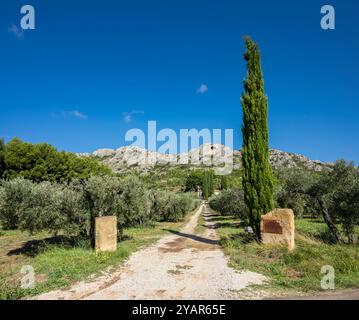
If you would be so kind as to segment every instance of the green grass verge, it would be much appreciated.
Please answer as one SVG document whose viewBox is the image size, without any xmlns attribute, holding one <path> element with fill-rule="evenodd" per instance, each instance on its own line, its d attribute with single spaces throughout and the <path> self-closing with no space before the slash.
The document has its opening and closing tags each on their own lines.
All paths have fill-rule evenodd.
<svg viewBox="0 0 359 320">
<path fill-rule="evenodd" d="M 43 293 L 51 290 L 68 287 L 76 281 L 85 280 L 91 275 L 96 274 L 110 267 L 116 267 L 128 257 L 131 253 L 155 242 L 163 235 L 168 234 L 168 230 L 180 230 L 181 226 L 189 219 L 192 213 L 187 215 L 184 222 L 170 223 L 158 223 L 153 227 L 128 228 L 124 232 L 124 240 L 119 242 L 117 251 L 112 253 L 105 252 L 96 254 L 90 247 L 88 241 L 74 243 L 62 237 L 54 238 L 45 233 L 38 234 L 30 237 L 27 233 L 18 231 L 2 231 L 0 238 L 0 300 L 9 299 L 18 299 Z M 20 269 L 25 265 L 30 265 L 34 268 L 37 280 L 35 288 L 25 290 L 20 288 L 20 282 L 23 275 Z"/>
<path fill-rule="evenodd" d="M 200 235 L 202 235 L 204 233 L 206 229 L 205 224 L 204 213 L 204 209 L 203 207 L 201 214 L 199 216 L 197 225 L 194 230 L 195 234 Z"/>
<path fill-rule="evenodd" d="M 359 245 L 329 244 L 326 225 L 318 220 L 301 219 L 296 221 L 296 247 L 294 251 L 290 252 L 285 248 L 278 246 L 260 245 L 244 232 L 244 227 L 234 216 L 216 216 L 217 230 L 221 238 L 221 243 L 226 253 L 230 258 L 231 267 L 241 270 L 248 270 L 264 274 L 271 280 L 269 286 L 275 289 L 285 289 L 304 292 L 320 291 L 322 277 L 321 268 L 327 264 L 335 268 L 335 288 L 348 288 L 359 287 Z"/>
</svg>

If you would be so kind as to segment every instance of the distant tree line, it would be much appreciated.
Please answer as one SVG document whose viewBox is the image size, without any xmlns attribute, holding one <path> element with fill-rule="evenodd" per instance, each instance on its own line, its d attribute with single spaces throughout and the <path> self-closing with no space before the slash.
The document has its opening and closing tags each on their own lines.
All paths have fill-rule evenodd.
<svg viewBox="0 0 359 320">
<path fill-rule="evenodd" d="M 184 191 L 196 191 L 200 188 L 203 194 L 203 198 L 207 200 L 211 197 L 216 189 L 221 190 L 225 190 L 230 188 L 233 184 L 233 180 L 238 179 L 233 176 L 215 176 L 214 171 L 210 169 L 198 169 L 190 172 L 187 177 L 185 182 L 185 186 Z"/>
</svg>

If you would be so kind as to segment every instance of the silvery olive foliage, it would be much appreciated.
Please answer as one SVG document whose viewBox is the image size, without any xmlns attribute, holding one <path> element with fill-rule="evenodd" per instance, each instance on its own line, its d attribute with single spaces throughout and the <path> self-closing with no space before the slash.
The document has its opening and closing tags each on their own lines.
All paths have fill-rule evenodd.
<svg viewBox="0 0 359 320">
<path fill-rule="evenodd" d="M 194 210 L 199 204 L 199 200 L 194 198 L 193 194 L 187 193 L 182 193 L 178 194 L 171 194 L 169 198 L 169 202 L 166 208 L 161 215 L 162 217 L 162 221 L 176 222 L 182 220 L 186 214 L 190 211 Z"/>
<path fill-rule="evenodd" d="M 292 209 L 296 217 L 301 217 L 305 214 L 312 214 L 316 212 L 317 207 L 313 200 L 307 193 L 308 188 L 314 183 L 317 178 L 315 175 L 307 170 L 300 168 L 293 168 L 287 169 L 278 170 L 277 175 L 278 181 L 276 190 L 275 195 L 276 202 L 278 207 L 283 208 L 288 208 Z"/>
<path fill-rule="evenodd" d="M 84 198 L 86 208 L 97 216 L 118 216 L 123 222 L 123 218 L 120 215 L 120 210 L 121 206 L 120 202 L 121 184 L 119 179 L 115 177 L 105 176 L 93 176 L 84 183 Z"/>
<path fill-rule="evenodd" d="M 155 190 L 150 192 L 151 204 L 151 216 L 157 221 L 161 221 L 176 222 L 180 221 L 184 218 L 187 213 L 195 209 L 199 204 L 199 199 L 190 193 L 184 193 L 174 194 L 170 192 L 166 191 Z"/>
<path fill-rule="evenodd" d="M 229 214 L 234 214 L 238 216 L 244 218 L 245 214 L 244 193 L 242 189 L 234 188 L 233 189 L 223 190 L 220 194 L 212 196 L 209 200 L 209 204 L 212 209 L 224 215 Z"/>
<path fill-rule="evenodd" d="M 66 185 L 48 182 L 34 183 L 28 180 L 21 178 L 8 181 L 2 181 L 0 192 L 0 219 L 2 227 L 8 229 L 18 228 L 32 232 L 43 230 L 47 230 L 55 233 L 61 230 L 69 234 L 78 233 L 85 228 L 87 218 L 83 203 L 83 197 L 81 193 Z"/>
<path fill-rule="evenodd" d="M 111 176 L 94 176 L 86 180 L 74 180 L 68 184 L 61 184 L 53 182 L 45 182 L 37 183 L 21 178 L 0 182 L 0 226 L 5 229 L 18 228 L 32 232 L 46 230 L 55 234 L 60 232 L 70 235 L 88 235 L 93 236 L 94 226 L 94 218 L 100 216 L 117 216 L 120 235 L 125 227 L 150 225 L 158 221 L 178 221 L 184 218 L 185 214 L 195 208 L 198 202 L 192 194 L 174 194 L 166 191 L 154 190 L 149 190 L 144 183 L 137 176 L 128 176 L 121 179 Z"/>
<path fill-rule="evenodd" d="M 120 204 L 120 210 L 125 219 L 124 221 L 126 226 L 147 225 L 153 222 L 151 218 L 151 203 L 149 195 L 149 192 L 143 182 L 139 180 L 136 176 L 128 176 L 121 181 Z"/>
<path fill-rule="evenodd" d="M 342 242 L 354 243 L 358 241 L 355 231 L 355 229 L 359 224 L 359 170 L 353 163 L 349 163 L 343 160 L 338 160 L 331 169 L 315 174 L 299 168 L 288 169 L 278 172 L 279 187 L 276 196 L 277 203 L 279 207 L 288 207 L 293 209 L 297 217 L 307 214 L 322 214 L 324 220 L 332 236 L 334 242 L 344 241 Z"/>
<path fill-rule="evenodd" d="M 163 218 L 165 212 L 167 212 L 170 204 L 171 198 L 171 193 L 167 191 L 163 191 L 155 189 L 154 190 L 150 190 L 149 195 L 149 196 L 151 203 L 150 214 L 151 218 L 155 221 L 161 221 Z"/>
<path fill-rule="evenodd" d="M 32 184 L 30 196 L 22 198 L 21 206 L 19 228 L 28 230 L 32 233 L 38 231 L 47 229 L 56 232 L 62 221 L 61 213 L 59 215 L 58 186 L 54 185 L 49 182 L 43 182 L 38 184 Z"/>
<path fill-rule="evenodd" d="M 353 163 L 349 163 L 343 160 L 340 160 L 336 162 L 331 170 L 323 174 L 318 181 L 309 188 L 308 193 L 309 194 L 320 202 L 323 213 L 324 212 L 332 219 L 331 223 L 339 225 L 340 223 L 344 235 L 338 235 L 337 237 L 342 241 L 350 243 L 354 243 L 358 242 L 358 238 L 355 229 L 359 224 L 359 169 Z M 334 235 L 335 231 L 331 225 L 331 230 Z"/>
<path fill-rule="evenodd" d="M 122 228 L 126 226 L 145 225 L 151 221 L 150 213 L 151 207 L 149 192 L 142 181 L 138 178 L 134 176 L 128 176 L 123 179 L 119 179 L 115 177 L 105 176 L 93 176 L 84 185 L 84 192 L 85 202 L 89 211 L 96 216 L 117 216 L 118 220 L 118 225 Z"/>
<path fill-rule="evenodd" d="M 0 184 L 0 223 L 4 229 L 14 229 L 19 226 L 20 216 L 22 215 L 23 203 L 25 199 L 31 198 L 32 182 L 21 178 L 8 181 L 2 181 Z"/>
<path fill-rule="evenodd" d="M 56 205 L 58 218 L 57 217 L 58 225 L 55 224 L 55 231 L 59 230 L 63 230 L 68 234 L 86 234 L 89 226 L 89 214 L 87 209 L 86 211 L 85 198 L 84 200 L 83 190 L 76 189 L 76 185 L 69 185 L 71 186 L 63 185 L 57 185 L 57 191 L 54 195 L 54 201 Z"/>
</svg>

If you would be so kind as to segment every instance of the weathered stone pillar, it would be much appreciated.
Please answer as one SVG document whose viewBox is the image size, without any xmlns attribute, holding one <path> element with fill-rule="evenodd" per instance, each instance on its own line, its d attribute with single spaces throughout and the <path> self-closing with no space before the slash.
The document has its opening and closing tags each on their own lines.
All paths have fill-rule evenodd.
<svg viewBox="0 0 359 320">
<path fill-rule="evenodd" d="M 95 252 L 112 251 L 117 251 L 117 216 L 104 216 L 102 217 L 95 217 Z"/>
<path fill-rule="evenodd" d="M 295 234 L 294 213 L 291 209 L 276 209 L 261 217 L 261 230 L 262 242 L 265 244 L 279 244 L 286 245 L 290 251 L 295 248 L 295 242 L 294 238 Z"/>
</svg>

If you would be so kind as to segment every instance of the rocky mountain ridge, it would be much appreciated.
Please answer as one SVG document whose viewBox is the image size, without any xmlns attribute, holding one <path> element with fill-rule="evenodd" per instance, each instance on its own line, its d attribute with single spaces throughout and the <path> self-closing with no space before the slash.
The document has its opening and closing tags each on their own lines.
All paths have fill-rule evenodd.
<svg viewBox="0 0 359 320">
<path fill-rule="evenodd" d="M 78 156 L 86 156 L 95 158 L 102 163 L 107 165 L 116 173 L 122 173 L 129 170 L 134 169 L 141 172 L 149 171 L 156 166 L 187 166 L 191 168 L 200 167 L 222 167 L 226 165 L 233 165 L 233 169 L 240 169 L 242 152 L 237 150 L 233 151 L 231 148 L 218 144 L 205 144 L 186 153 L 174 154 L 165 154 L 140 148 L 135 146 L 121 147 L 117 149 L 98 149 L 91 154 L 87 153 L 78 154 Z M 330 163 L 326 163 L 316 160 L 311 160 L 303 155 L 272 149 L 270 152 L 270 162 L 274 168 L 304 168 L 315 172 L 319 172 L 326 168 L 329 168 L 334 164 Z"/>
</svg>

